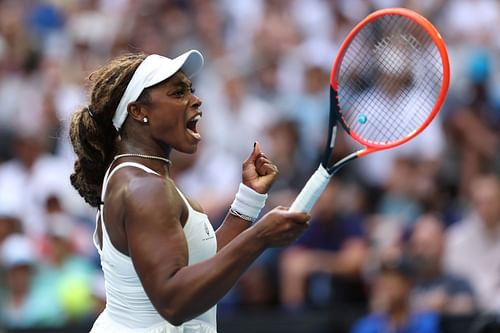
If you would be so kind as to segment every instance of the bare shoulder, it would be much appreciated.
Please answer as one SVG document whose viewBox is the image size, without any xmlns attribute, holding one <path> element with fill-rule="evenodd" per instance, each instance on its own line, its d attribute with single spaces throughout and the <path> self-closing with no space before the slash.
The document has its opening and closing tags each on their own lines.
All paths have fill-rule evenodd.
<svg viewBox="0 0 500 333">
<path fill-rule="evenodd" d="M 128 176 L 127 186 L 123 197 L 127 212 L 132 214 L 147 215 L 154 213 L 155 215 L 160 214 L 164 216 L 175 215 L 179 217 L 185 209 L 184 203 L 171 180 L 157 175 L 143 172 L 139 172 Z"/>
<path fill-rule="evenodd" d="M 127 192 L 125 196 L 127 205 L 131 207 L 139 205 L 143 207 L 146 205 L 154 210 L 166 208 L 175 210 L 183 213 L 187 208 L 175 184 L 171 179 L 157 176 L 157 175 L 143 172 L 135 175 L 136 176 L 130 178 Z M 196 201 L 189 198 L 186 198 L 190 206 L 195 210 L 199 212 L 204 213 L 202 206 Z"/>
</svg>

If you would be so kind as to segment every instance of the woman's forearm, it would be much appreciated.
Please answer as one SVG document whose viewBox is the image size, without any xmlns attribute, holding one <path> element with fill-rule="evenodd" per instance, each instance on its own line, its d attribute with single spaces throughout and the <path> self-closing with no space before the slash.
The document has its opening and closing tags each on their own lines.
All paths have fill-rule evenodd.
<svg viewBox="0 0 500 333">
<path fill-rule="evenodd" d="M 221 226 L 217 229 L 216 233 L 217 243 L 217 251 L 219 251 L 223 248 L 237 236 L 241 233 L 246 230 L 251 226 L 251 222 L 242 219 L 229 213 L 228 213 L 225 218 Z"/>
<path fill-rule="evenodd" d="M 197 316 L 211 308 L 226 294 L 244 272 L 265 248 L 264 242 L 260 240 L 253 227 L 244 232 L 240 231 L 233 241 L 228 242 L 215 256 L 207 260 L 191 266 L 187 266 L 180 269 L 164 283 L 164 290 L 156 297 L 161 297 L 160 301 L 154 303 L 162 305 L 157 309 L 161 315 L 174 325 L 178 325 Z M 224 237 L 226 241 L 232 234 L 236 234 L 240 227 L 229 227 L 229 223 L 237 225 L 239 221 L 230 221 L 237 217 L 229 217 Z"/>
</svg>

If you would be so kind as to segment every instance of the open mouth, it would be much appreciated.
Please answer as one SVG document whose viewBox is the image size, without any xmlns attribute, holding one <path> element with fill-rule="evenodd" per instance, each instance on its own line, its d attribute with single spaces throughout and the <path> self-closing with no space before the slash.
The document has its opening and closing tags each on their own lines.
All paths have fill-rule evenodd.
<svg viewBox="0 0 500 333">
<path fill-rule="evenodd" d="M 188 131 L 189 134 L 198 140 L 202 139 L 201 138 L 201 135 L 198 133 L 197 128 L 197 124 L 199 120 L 201 120 L 202 113 L 198 113 L 187 122 L 186 127 Z"/>
</svg>

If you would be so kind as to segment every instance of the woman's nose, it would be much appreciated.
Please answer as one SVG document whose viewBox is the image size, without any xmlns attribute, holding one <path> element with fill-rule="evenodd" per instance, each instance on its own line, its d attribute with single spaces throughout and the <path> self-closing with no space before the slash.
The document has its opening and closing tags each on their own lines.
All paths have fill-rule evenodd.
<svg viewBox="0 0 500 333">
<path fill-rule="evenodd" d="M 201 107 L 202 103 L 202 101 L 198 96 L 194 95 L 193 96 L 194 100 L 193 101 L 191 105 L 192 105 L 192 107 L 197 109 Z"/>
</svg>

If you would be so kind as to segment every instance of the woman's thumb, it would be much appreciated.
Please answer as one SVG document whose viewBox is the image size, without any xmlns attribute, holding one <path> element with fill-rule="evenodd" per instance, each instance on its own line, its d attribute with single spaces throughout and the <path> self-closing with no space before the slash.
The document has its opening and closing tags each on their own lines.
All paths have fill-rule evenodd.
<svg viewBox="0 0 500 333">
<path fill-rule="evenodd" d="M 254 144 L 253 149 L 250 154 L 246 161 L 243 163 L 251 162 L 255 162 L 259 156 L 261 152 L 261 150 L 259 142 L 255 141 Z"/>
</svg>

